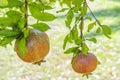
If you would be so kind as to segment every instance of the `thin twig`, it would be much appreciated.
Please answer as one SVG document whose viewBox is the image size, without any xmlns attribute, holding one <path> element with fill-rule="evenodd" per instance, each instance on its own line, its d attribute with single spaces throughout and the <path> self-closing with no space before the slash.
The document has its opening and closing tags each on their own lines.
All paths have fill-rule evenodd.
<svg viewBox="0 0 120 80">
<path fill-rule="evenodd" d="M 102 26 L 98 19 L 96 17 L 91 9 L 87 3 L 86 1 L 86 4 L 90 12 L 100 27 L 101 26 Z"/>
<path fill-rule="evenodd" d="M 26 20 L 25 26 L 23 27 L 27 28 L 28 24 L 28 2 L 29 1 L 25 0 L 25 4 L 26 12 L 24 15 L 24 16 Z"/>
<path fill-rule="evenodd" d="M 80 21 L 81 19 L 80 25 L 80 36 L 82 40 L 81 45 L 81 47 L 83 47 L 83 43 L 84 37 L 83 31 L 84 21 L 84 16 L 81 16 L 81 17 Z M 86 0 L 84 0 L 83 7 L 86 5 Z"/>
<path fill-rule="evenodd" d="M 84 19 L 85 18 L 81 17 L 80 28 L 80 34 L 82 40 L 83 38 L 83 27 Z"/>
<path fill-rule="evenodd" d="M 43 5 L 44 5 L 42 1 L 40 0 L 38 1 Z"/>
</svg>

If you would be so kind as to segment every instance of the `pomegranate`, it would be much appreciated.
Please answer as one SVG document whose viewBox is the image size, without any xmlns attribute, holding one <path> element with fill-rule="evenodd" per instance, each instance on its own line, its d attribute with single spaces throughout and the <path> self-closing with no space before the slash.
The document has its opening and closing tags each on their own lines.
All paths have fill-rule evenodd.
<svg viewBox="0 0 120 80">
<path fill-rule="evenodd" d="M 72 63 L 72 67 L 74 71 L 78 73 L 84 74 L 86 74 L 84 75 L 89 74 L 96 69 L 97 65 L 97 61 L 98 63 L 96 56 L 91 53 L 89 53 L 86 55 L 81 52 L 80 52 L 74 57 L 73 58 Z"/>
<path fill-rule="evenodd" d="M 38 62 L 44 59 L 44 57 L 48 54 L 50 46 L 49 48 L 49 39 L 46 33 L 42 32 L 41 32 L 38 30 L 30 30 L 28 37 L 26 39 L 26 48 L 24 58 L 20 53 L 20 52 L 18 48 L 18 40 L 16 40 L 15 45 L 15 50 L 17 54 L 23 61 L 28 62 Z"/>
</svg>

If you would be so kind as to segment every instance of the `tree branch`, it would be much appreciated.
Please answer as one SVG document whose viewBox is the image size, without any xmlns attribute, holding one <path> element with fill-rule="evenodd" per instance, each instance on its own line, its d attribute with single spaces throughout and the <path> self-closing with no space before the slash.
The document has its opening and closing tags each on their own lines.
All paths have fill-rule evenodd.
<svg viewBox="0 0 120 80">
<path fill-rule="evenodd" d="M 44 5 L 42 1 L 40 0 L 38 1 L 43 5 Z"/>
<path fill-rule="evenodd" d="M 95 19 L 99 26 L 102 26 L 98 19 L 96 17 L 91 9 L 87 3 L 86 1 L 86 4 L 88 8 L 94 19 Z"/>
<path fill-rule="evenodd" d="M 81 45 L 81 47 L 83 47 L 83 43 L 84 37 L 83 33 L 84 21 L 84 16 L 81 16 L 81 17 L 80 21 L 81 19 L 80 26 L 80 36 L 82 40 Z M 86 4 L 86 0 L 84 0 L 83 4 L 83 8 Z"/>
<path fill-rule="evenodd" d="M 25 4 L 26 12 L 24 15 L 24 16 L 26 20 L 25 26 L 23 27 L 27 28 L 28 24 L 28 2 L 29 1 L 25 0 Z"/>
</svg>

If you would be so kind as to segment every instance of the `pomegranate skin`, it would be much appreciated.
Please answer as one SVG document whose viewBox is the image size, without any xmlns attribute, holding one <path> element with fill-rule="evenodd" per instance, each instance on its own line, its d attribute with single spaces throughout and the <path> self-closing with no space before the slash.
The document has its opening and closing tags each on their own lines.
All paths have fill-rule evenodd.
<svg viewBox="0 0 120 80">
<path fill-rule="evenodd" d="M 97 60 L 96 56 L 91 53 L 89 53 L 86 55 L 82 54 L 82 52 L 79 53 L 73 58 L 72 63 L 72 67 L 75 72 L 83 74 L 88 74 L 92 72 L 96 69 L 98 61 L 97 63 Z"/>
<path fill-rule="evenodd" d="M 46 33 L 38 31 L 39 30 L 30 30 L 30 32 L 27 38 L 26 39 L 26 48 L 24 58 L 20 53 L 20 52 L 18 48 L 18 40 L 16 40 L 15 45 L 15 50 L 20 59 L 21 59 L 26 62 L 38 62 L 44 59 L 44 58 L 49 52 L 50 47 L 49 44 L 49 39 Z"/>
</svg>

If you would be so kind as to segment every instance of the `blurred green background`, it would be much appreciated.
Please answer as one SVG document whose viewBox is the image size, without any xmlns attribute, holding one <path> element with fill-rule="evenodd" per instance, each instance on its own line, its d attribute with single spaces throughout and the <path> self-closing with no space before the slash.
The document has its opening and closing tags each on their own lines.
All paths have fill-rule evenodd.
<svg viewBox="0 0 120 80">
<path fill-rule="evenodd" d="M 92 32 L 89 34 L 85 34 L 89 37 L 93 36 L 97 37 L 97 41 L 98 40 L 96 44 L 88 42 L 88 45 L 90 49 L 90 52 L 94 53 L 97 57 L 101 63 L 101 64 L 97 66 L 97 68 L 93 73 L 93 75 L 89 76 L 89 79 L 88 79 L 85 77 L 83 77 L 79 74 L 74 72 L 71 66 L 71 62 L 72 54 L 68 55 L 64 54 L 64 52 L 62 48 L 64 38 L 68 30 L 65 26 L 64 21 L 65 17 L 64 13 L 58 13 L 57 15 L 55 12 L 56 10 L 55 8 L 52 12 L 56 14 L 56 15 L 58 18 L 55 20 L 49 23 L 51 27 L 51 29 L 46 33 L 49 35 L 51 46 L 50 44 L 51 48 L 49 54 L 45 59 L 47 62 L 41 64 L 41 66 L 30 64 L 32 63 L 26 63 L 19 59 L 17 55 L 14 51 L 14 41 L 12 46 L 8 45 L 6 48 L 0 47 L 0 80 L 116 80 L 120 80 L 120 35 L 120 0 L 94 0 L 94 2 L 90 3 L 89 4 L 89 5 L 98 19 L 102 22 L 100 23 L 106 24 L 110 26 L 112 30 L 112 36 L 111 34 L 112 39 L 109 39 L 102 35 L 103 34 L 97 35 Z M 59 7 L 60 6 L 56 7 L 58 9 Z M 88 14 L 89 15 L 90 15 L 89 11 Z"/>
</svg>

